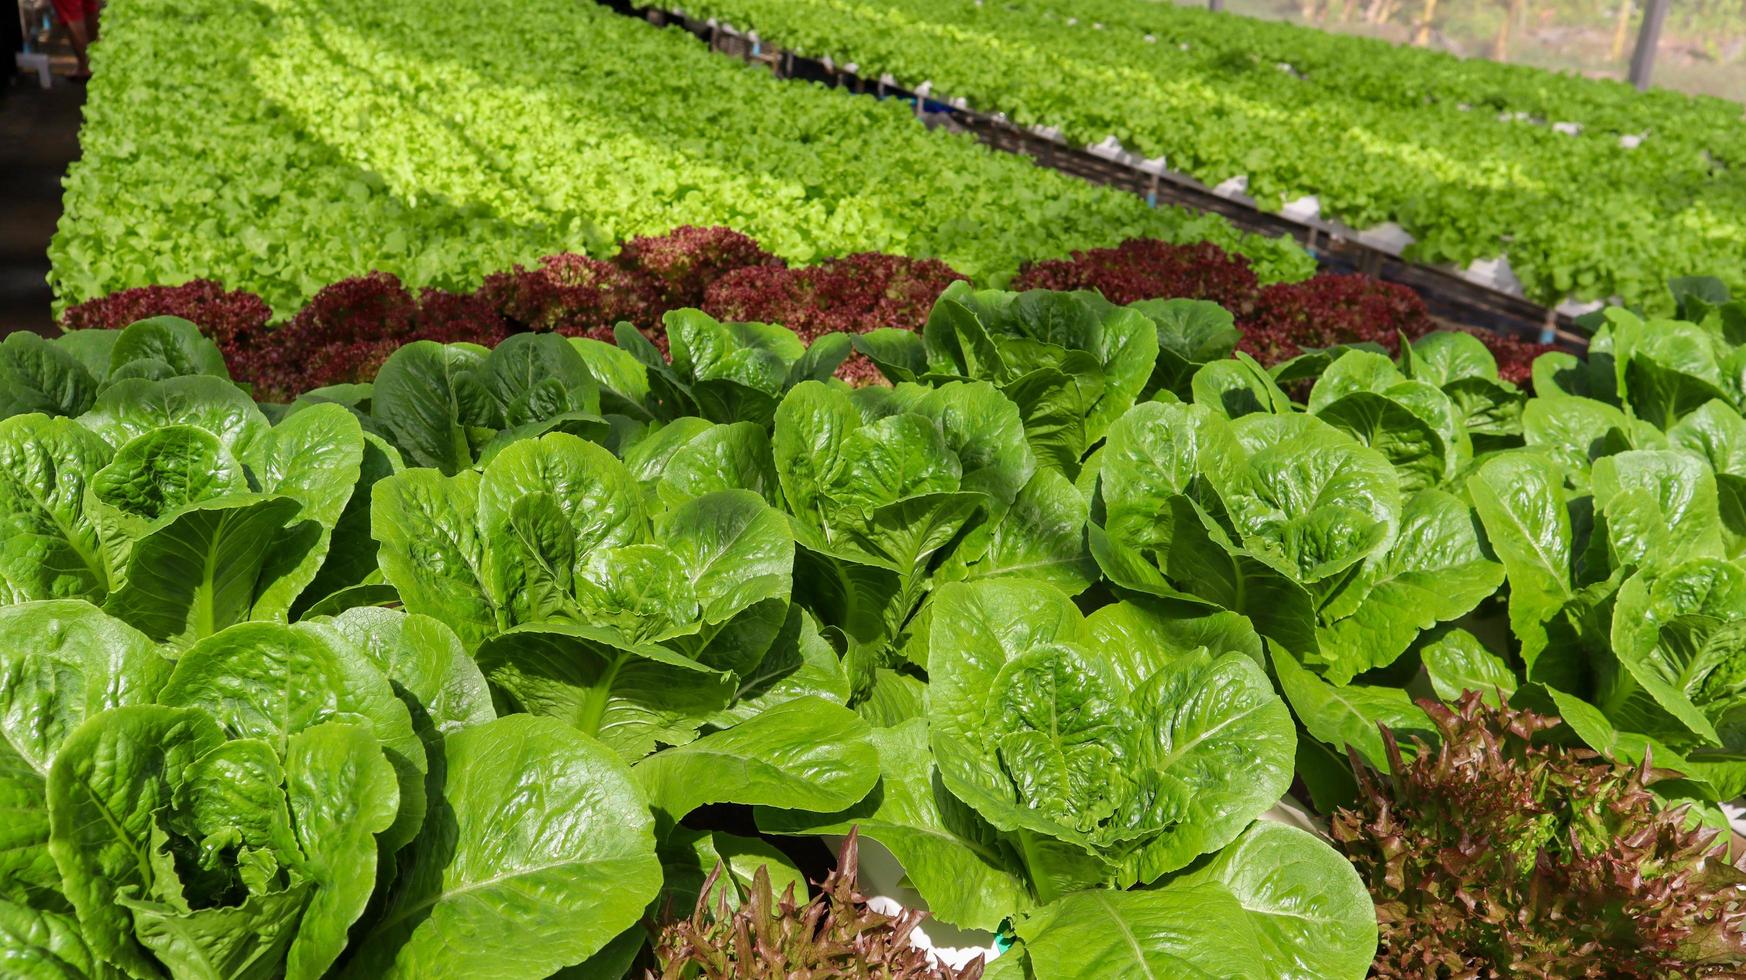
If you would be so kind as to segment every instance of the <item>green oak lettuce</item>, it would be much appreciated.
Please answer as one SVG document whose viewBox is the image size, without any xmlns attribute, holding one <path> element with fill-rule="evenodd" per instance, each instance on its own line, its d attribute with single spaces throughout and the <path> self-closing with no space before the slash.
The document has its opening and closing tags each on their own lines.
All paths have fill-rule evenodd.
<svg viewBox="0 0 1746 980">
<path fill-rule="evenodd" d="M 304 0 L 271 0 L 209 47 L 166 68 L 156 52 L 182 35 L 178 9 L 153 1 L 115 14 L 106 28 L 123 41 L 103 56 L 81 163 L 67 189 L 68 224 L 53 246 L 56 296 L 68 304 L 132 286 L 209 277 L 258 294 L 285 320 L 325 284 L 379 268 L 413 288 L 470 289 L 486 273 L 567 250 L 605 257 L 615 243 L 688 225 L 731 224 L 796 265 L 865 250 L 937 258 L 979 279 L 1008 275 L 1024 260 L 1141 237 L 1187 242 L 1209 239 L 1254 257 L 1264 279 L 1303 278 L 1314 262 L 1295 242 L 1240 233 L 1221 217 L 1153 207 L 1127 191 L 1093 186 L 1012 155 L 990 153 L 970 137 L 919 128 L 907 108 L 745 72 L 689 37 L 588 6 L 538 0 L 527 15 L 553 29 L 540 38 L 492 18 L 493 6 L 405 0 L 390 8 L 333 10 Z M 529 60 L 567 68 L 530 86 L 481 89 L 472 81 Z M 223 20 L 235 12 L 227 0 L 202 0 L 180 13 Z M 429 116 L 387 112 L 416 91 Z M 624 79 L 625 64 L 668 64 L 673 70 Z M 130 188 L 133 204 L 121 209 L 104 183 L 113 178 Z M 392 65 L 393 77 L 357 78 L 355 65 Z M 952 194 L 916 193 L 949 173 Z"/>
<path fill-rule="evenodd" d="M 1410 233 L 1404 253 L 1411 260 L 1462 266 L 1506 253 L 1526 295 L 1538 302 L 1623 296 L 1628 303 L 1699 312 L 1691 300 L 1666 297 L 1664 281 L 1692 270 L 1717 269 L 1737 293 L 1746 283 L 1738 267 L 1746 230 L 1736 219 L 1746 199 L 1718 160 L 1738 160 L 1738 111 L 1726 102 L 1665 90 L 1645 94 L 1595 79 L 1368 41 L 1302 24 L 1211 16 L 1199 8 L 1123 0 L 1084 0 L 1069 7 L 1040 0 L 989 5 L 908 0 L 694 0 L 685 13 L 757 33 L 765 46 L 856 65 L 865 79 L 886 77 L 907 88 L 929 83 L 934 100 L 964 99 L 980 113 L 1008 115 L 1015 127 L 1048 130 L 1068 147 L 1107 147 L 1113 138 L 1133 158 L 1167 159 L 1170 168 L 1212 186 L 1239 174 L 1260 209 L 1274 211 L 1312 194 L 1319 216 L 1362 229 L 1393 221 Z M 1726 284 L 1692 279 L 1676 295 L 1726 302 Z M 1654 133 L 1622 149 L 1621 135 Z"/>
</svg>

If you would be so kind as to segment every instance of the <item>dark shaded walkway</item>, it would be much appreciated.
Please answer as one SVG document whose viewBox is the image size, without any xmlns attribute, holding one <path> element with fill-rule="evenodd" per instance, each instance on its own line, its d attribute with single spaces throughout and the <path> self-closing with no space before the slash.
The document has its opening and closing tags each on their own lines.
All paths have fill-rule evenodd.
<svg viewBox="0 0 1746 980">
<path fill-rule="evenodd" d="M 61 181 L 70 162 L 79 156 L 78 131 L 85 87 L 58 80 L 53 88 L 43 91 L 32 78 L 23 78 L 0 98 L 0 334 L 25 329 L 52 333 L 51 292 L 45 278 L 49 270 L 47 248 L 61 213 Z"/>
</svg>

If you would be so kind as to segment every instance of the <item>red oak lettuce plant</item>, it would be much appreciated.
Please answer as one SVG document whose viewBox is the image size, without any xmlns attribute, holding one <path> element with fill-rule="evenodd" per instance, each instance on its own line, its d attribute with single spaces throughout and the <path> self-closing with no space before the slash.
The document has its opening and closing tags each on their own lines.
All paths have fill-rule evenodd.
<svg viewBox="0 0 1746 980">
<path fill-rule="evenodd" d="M 1239 319 L 1245 337 L 1238 347 L 1267 366 L 1297 356 L 1305 349 L 1366 342 L 1376 343 L 1396 352 L 1401 334 L 1413 340 L 1437 328 L 1419 295 L 1406 287 L 1358 274 L 1323 273 L 1303 282 L 1274 284 L 1261 290 L 1252 316 Z"/>
<path fill-rule="evenodd" d="M 176 286 L 148 286 L 126 289 L 70 307 L 60 317 L 60 326 L 65 330 L 98 329 L 120 329 L 140 320 L 163 315 L 176 316 L 194 323 L 203 334 L 215 342 L 227 360 L 234 365 L 266 326 L 273 313 L 266 302 L 255 294 L 240 290 L 226 290 L 220 282 L 207 279 L 198 279 Z"/>
<path fill-rule="evenodd" d="M 585 255 L 568 253 L 544 257 L 532 270 L 521 266 L 488 276 L 477 293 L 518 331 L 555 331 L 564 335 L 609 339 L 614 325 L 626 320 L 646 329 L 658 323 L 661 309 L 656 286 L 643 275 Z"/>
<path fill-rule="evenodd" d="M 1187 298 L 1214 301 L 1242 318 L 1254 304 L 1260 286 L 1246 259 L 1229 254 L 1215 244 L 1204 242 L 1188 245 L 1177 245 L 1153 239 L 1131 239 L 1115 247 L 1073 252 L 1071 258 L 1025 264 L 1010 286 L 1015 290 L 1043 289 L 1056 290 L 1096 289 L 1112 302 L 1122 305 L 1150 298 Z"/>
<path fill-rule="evenodd" d="M 1714 831 L 1690 829 L 1685 808 L 1668 807 L 1647 789 L 1663 771 L 1614 765 L 1586 751 L 1537 743 L 1536 734 L 1556 726 L 1559 720 L 1503 705 L 1492 707 L 1471 691 L 1452 706 L 1420 701 L 1439 731 L 1440 744 L 1434 751 L 1423 745 L 1409 763 L 1390 732 L 1382 731 L 1392 774 L 1378 775 L 1353 758 L 1361 789 L 1356 808 L 1336 813 L 1331 835 L 1368 882 L 1381 925 L 1381 944 L 1372 974 L 1392 978 L 1741 976 L 1746 967 L 1746 875 L 1731 864 Z"/>
<path fill-rule="evenodd" d="M 717 888 L 720 865 L 706 878 L 698 904 L 690 917 L 667 924 L 654 945 L 660 972 L 648 971 L 647 980 L 677 980 L 694 977 L 709 980 L 872 980 L 979 980 L 984 968 L 979 959 L 958 970 L 935 965 L 925 952 L 911 945 L 909 936 L 926 914 L 909 910 L 895 916 L 872 911 L 857 887 L 858 855 L 857 833 L 852 830 L 841 850 L 838 865 L 820 885 L 820 894 L 804 906 L 797 904 L 792 882 L 779 898 L 775 896 L 765 867 L 757 870 L 745 901 L 736 910 L 729 907 L 725 891 L 733 885 Z"/>
<path fill-rule="evenodd" d="M 708 290 L 702 309 L 721 320 L 781 323 L 806 340 L 831 331 L 858 333 L 881 327 L 921 328 L 938 297 L 951 282 L 966 278 L 937 259 L 912 259 L 876 253 L 859 253 L 800 268 L 759 267 L 743 269 L 717 280 Z"/>
<path fill-rule="evenodd" d="M 663 235 L 639 237 L 624 243 L 613 263 L 626 271 L 644 278 L 653 285 L 663 310 L 702 306 L 708 286 L 730 273 L 743 268 L 783 266 L 782 260 L 764 250 L 754 239 L 726 227 L 681 226 Z"/>
<path fill-rule="evenodd" d="M 416 297 L 392 274 L 376 272 L 327 286 L 286 325 L 273 331 L 268 342 L 259 343 L 231 365 L 234 375 L 255 385 L 257 397 L 286 399 L 316 386 L 372 380 L 383 362 L 397 348 L 412 341 L 471 342 L 493 347 L 509 333 L 507 324 L 488 303 L 476 296 L 426 288 Z"/>
</svg>

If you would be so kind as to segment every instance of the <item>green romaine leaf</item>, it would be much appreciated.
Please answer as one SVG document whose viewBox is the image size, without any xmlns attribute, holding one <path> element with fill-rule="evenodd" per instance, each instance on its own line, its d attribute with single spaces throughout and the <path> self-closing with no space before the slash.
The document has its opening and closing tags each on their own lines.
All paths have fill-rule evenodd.
<svg viewBox="0 0 1746 980">
<path fill-rule="evenodd" d="M 1519 686 L 1516 677 L 1504 660 L 1489 650 L 1471 633 L 1462 629 L 1449 629 L 1421 647 L 1420 656 L 1428 677 L 1438 698 L 1454 703 L 1467 690 L 1479 691 L 1488 703 L 1497 706 L 1500 695 L 1507 697 Z"/>
<path fill-rule="evenodd" d="M 1523 410 L 1523 433 L 1528 446 L 1546 449 L 1559 463 L 1567 474 L 1585 474 L 1593 461 L 1623 448 L 1632 426 L 1623 412 L 1613 405 L 1581 397 L 1540 398 L 1531 399 Z"/>
<path fill-rule="evenodd" d="M 1678 450 L 1631 450 L 1596 460 L 1591 477 L 1598 525 L 1604 522 L 1607 549 L 1613 568 L 1663 566 L 1685 559 L 1723 556 L 1724 543 L 1715 476 L 1700 456 Z"/>
<path fill-rule="evenodd" d="M 1242 338 L 1241 332 L 1235 327 L 1233 315 L 1215 302 L 1178 298 L 1142 300 L 1126 307 L 1144 315 L 1154 323 L 1158 338 L 1158 357 L 1147 386 L 1150 391 L 1167 390 L 1182 398 L 1189 398 L 1191 378 L 1202 365 L 1228 358 Z"/>
<path fill-rule="evenodd" d="M 160 380 L 130 379 L 111 385 L 100 394 L 90 411 L 79 418 L 80 423 L 96 432 L 117 449 L 137 437 L 159 427 L 180 424 L 196 426 L 216 435 L 226 451 L 236 458 L 244 458 L 247 448 L 268 430 L 269 422 L 245 392 L 224 378 L 192 374 Z"/>
<path fill-rule="evenodd" d="M 165 975 L 134 933 L 131 912 L 117 900 L 126 894 L 144 892 L 151 887 L 150 833 L 158 811 L 169 805 L 174 777 L 224 740 L 218 726 L 198 710 L 145 705 L 116 707 L 88 718 L 67 737 L 49 772 L 50 852 L 61 875 L 65 896 L 78 915 L 80 927 L 92 951 L 134 976 L 154 980 Z"/>
<path fill-rule="evenodd" d="M 1239 350 L 1233 359 L 1212 361 L 1196 371 L 1191 381 L 1192 402 L 1232 419 L 1252 414 L 1281 414 L 1292 412 L 1292 402 L 1269 372 L 1251 357 Z"/>
<path fill-rule="evenodd" d="M 43 910 L 0 898 L 0 962 L 22 980 L 67 980 L 72 977 L 90 980 L 122 980 L 126 975 L 99 958 L 84 939 L 76 919 L 72 914 Z"/>
<path fill-rule="evenodd" d="M 1596 691 L 1596 703 L 1616 727 L 1655 736 L 1680 749 L 1696 739 L 1715 747 L 1724 743 L 1714 725 L 1730 708 L 1746 702 L 1746 664 L 1739 652 L 1746 641 L 1746 570 L 1715 559 L 1696 559 L 1675 565 L 1659 575 L 1647 569 L 1632 576 L 1620 587 L 1613 617 L 1612 645 L 1616 668 L 1602 672 Z"/>
<path fill-rule="evenodd" d="M 0 608 L 0 895 L 61 892 L 62 882 L 48 851 L 50 820 L 46 784 L 53 763 L 65 740 L 85 719 L 110 708 L 152 702 L 173 666 L 144 635 L 79 600 L 50 600 Z"/>
<path fill-rule="evenodd" d="M 7 335 L 0 345 L 0 419 L 31 413 L 40 413 L 52 417 L 79 416 L 90 408 L 96 396 L 97 380 L 76 358 L 44 338 L 28 330 L 18 330 Z"/>
<path fill-rule="evenodd" d="M 1320 632 L 1320 660 L 1329 666 L 1328 677 L 1340 684 L 1365 671 L 1390 664 L 1402 654 L 1421 631 L 1463 616 L 1498 589 L 1504 578 L 1503 566 L 1486 554 L 1473 512 L 1459 497 L 1428 488 L 1407 499 L 1401 519 L 1400 532 L 1388 550 L 1369 558 L 1345 587 L 1343 593 L 1321 611 L 1325 622 L 1350 609 L 1350 614 L 1329 623 Z"/>
<path fill-rule="evenodd" d="M 1119 416 L 1134 404 L 1150 377 L 1158 354 L 1158 329 L 1141 311 L 1116 307 L 1092 292 L 1054 293 L 1039 290 L 1025 293 L 977 292 L 962 282 L 950 285 L 937 302 L 922 332 L 931 374 L 992 383 L 1017 406 L 1028 439 L 1041 464 L 1074 476 L 1082 458 Z"/>
<path fill-rule="evenodd" d="M 143 362 L 151 363 L 162 373 L 152 372 L 160 377 L 206 375 L 228 380 L 230 376 L 224 358 L 214 343 L 202 335 L 193 323 L 175 316 L 159 316 L 135 322 L 122 329 L 110 350 L 108 378 L 115 379 L 140 370 Z"/>
<path fill-rule="evenodd" d="M 868 740 L 870 729 L 853 711 L 820 699 L 803 697 L 777 705 L 733 727 L 653 754 L 635 764 L 633 772 L 657 813 L 675 822 L 702 804 L 729 802 L 810 810 L 841 810 L 861 800 L 872 787 L 878 772 L 878 755 Z"/>
<path fill-rule="evenodd" d="M 380 582 L 379 543 L 371 536 L 370 513 L 373 490 L 378 482 L 404 468 L 397 451 L 379 436 L 366 432 L 363 437 L 363 449 L 357 482 L 347 498 L 344 509 L 332 526 L 327 554 L 319 571 L 290 610 L 292 618 L 303 618 L 320 602 L 345 591 Z"/>
<path fill-rule="evenodd" d="M 1258 952 L 1259 969 L 1270 976 L 1365 977 L 1376 951 L 1377 923 L 1368 891 L 1357 871 L 1332 848 L 1305 831 L 1273 823 L 1257 822 L 1232 844 L 1203 865 L 1173 882 L 1168 888 L 1218 883 L 1230 891 L 1242 908 Z"/>
<path fill-rule="evenodd" d="M 111 566 L 111 578 L 124 581 L 132 545 L 158 522 L 191 505 L 222 496 L 248 494 L 249 488 L 244 470 L 213 434 L 193 425 L 168 425 L 149 431 L 123 445 L 110 462 L 90 478 L 87 506 L 95 519 Z"/>
<path fill-rule="evenodd" d="M 290 497 L 232 493 L 185 506 L 153 524 L 131 547 L 123 585 L 111 593 L 104 608 L 159 641 L 189 643 L 249 619 L 262 590 L 271 585 L 268 569 L 272 544 L 299 510 L 299 503 Z"/>
<path fill-rule="evenodd" d="M 411 469 L 380 480 L 372 490 L 371 531 L 380 546 L 379 558 L 383 572 L 410 611 L 435 617 L 454 630 L 470 650 L 500 628 L 503 622 L 490 585 L 485 546 L 477 521 L 480 476 L 469 471 L 450 478 L 428 469 Z"/>
<path fill-rule="evenodd" d="M 401 810 L 396 771 L 369 727 L 327 722 L 302 729 L 287 738 L 285 756 L 285 791 L 303 858 L 297 869 L 315 884 L 287 953 L 286 980 L 319 980 L 346 947 L 348 929 L 362 916 L 376 884 L 375 861 L 378 835 L 387 835 Z M 423 795 L 410 803 L 417 806 Z"/>
<path fill-rule="evenodd" d="M 751 491 L 773 504 L 780 504 L 781 493 L 767 431 L 749 421 L 709 426 L 675 447 L 656 453 L 652 463 L 660 468 L 653 475 L 658 496 L 670 506 L 713 491 L 736 489 Z M 682 425 L 676 423 L 667 430 L 682 430 Z M 651 475 L 639 473 L 639 477 L 648 481 Z"/>
<path fill-rule="evenodd" d="M 397 448 L 416 465 L 434 468 L 450 476 L 472 464 L 475 450 L 468 429 L 487 422 L 491 396 L 477 377 L 486 360 L 482 354 L 463 345 L 444 345 L 429 341 L 415 341 L 396 350 L 381 367 L 373 384 L 372 415 L 390 436 Z"/>
<path fill-rule="evenodd" d="M 261 572 L 265 583 L 255 600 L 254 616 L 261 618 L 284 619 L 298 596 L 314 580 L 329 552 L 331 537 L 359 481 L 365 453 L 364 434 L 355 416 L 337 405 L 317 405 L 289 416 L 253 444 L 245 461 L 261 492 L 289 497 L 300 504 L 296 523 L 283 528 L 270 548 L 271 557 Z"/>
<path fill-rule="evenodd" d="M 661 875 L 648 807 L 625 764 L 603 745 L 550 718 L 515 715 L 445 735 L 443 780 L 427 822 L 443 832 L 422 835 L 378 920 L 343 973 L 346 977 L 467 978 L 489 975 L 543 976 L 586 959 L 635 922 L 659 890 Z"/>
<path fill-rule="evenodd" d="M 1054 470 L 1038 470 L 990 532 L 987 549 L 978 559 L 958 570 L 964 556 L 955 553 L 943 574 L 967 578 L 1018 577 L 1048 582 L 1070 595 L 1078 595 L 1098 580 L 1097 569 L 1086 542 L 1086 527 L 1090 506 L 1066 477 Z"/>
<path fill-rule="evenodd" d="M 433 617 L 374 607 L 348 609 L 335 617 L 331 625 L 348 639 L 367 660 L 389 679 L 397 695 L 406 704 L 421 739 L 431 750 L 444 734 L 494 719 L 496 715 L 484 677 L 453 632 Z"/>
<path fill-rule="evenodd" d="M 1529 452 L 1511 452 L 1491 459 L 1469 477 L 1467 488 L 1492 550 L 1502 562 L 1509 587 L 1509 612 L 1512 631 L 1521 644 L 1521 655 L 1531 673 L 1536 659 L 1549 644 L 1548 623 L 1575 594 L 1572 582 L 1574 559 L 1573 533 L 1561 473 L 1549 459 Z"/>
<path fill-rule="evenodd" d="M 929 370 L 925 345 L 920 335 L 911 330 L 885 327 L 855 335 L 852 340 L 855 351 L 871 360 L 886 378 L 894 383 L 913 382 Z"/>
<path fill-rule="evenodd" d="M 1355 870 L 1334 850 L 1301 830 L 1259 822 L 1235 843 L 1198 870 L 1157 889 L 1131 892 L 1085 891 L 1069 895 L 1020 920 L 1017 930 L 1036 976 L 1126 976 L 1210 978 L 1236 976 L 1358 978 L 1365 976 L 1376 948 L 1377 928 L 1369 897 Z"/>
<path fill-rule="evenodd" d="M 1317 417 L 1346 433 L 1362 444 L 1381 453 L 1396 467 L 1402 491 L 1409 492 L 1438 485 L 1446 473 L 1445 444 L 1432 428 L 1403 405 L 1381 394 L 1357 391 L 1340 399 L 1317 412 Z"/>
<path fill-rule="evenodd" d="M 599 389 L 581 356 L 566 338 L 554 334 L 524 333 L 510 336 L 500 343 L 486 360 L 478 378 L 497 403 L 506 428 L 543 421 L 567 413 L 600 414 Z"/>
<path fill-rule="evenodd" d="M 1420 736 L 1431 742 L 1436 735 L 1429 719 L 1402 688 L 1330 683 L 1305 669 L 1289 653 L 1273 648 L 1271 658 L 1280 687 L 1302 725 L 1313 737 L 1342 754 L 1349 747 L 1356 750 L 1365 761 L 1380 771 L 1389 772 L 1389 762 L 1378 727 L 1382 723 L 1403 737 Z"/>
<path fill-rule="evenodd" d="M 1242 543 L 1306 584 L 1321 581 L 1362 561 L 1392 543 L 1398 531 L 1402 503 L 1394 470 L 1383 456 L 1310 417 L 1253 415 L 1235 422 L 1231 431 L 1249 453 L 1243 479 L 1222 494 Z"/>
<path fill-rule="evenodd" d="M 85 489 L 92 476 L 108 463 L 113 452 L 99 437 L 70 420 L 30 415 L 0 420 L 0 591 L 0 601 L 13 603 L 31 600 L 83 597 L 100 602 L 109 588 L 109 571 L 94 518 L 86 511 Z"/>
<path fill-rule="evenodd" d="M 631 762 L 649 754 L 657 744 L 680 745 L 695 739 L 698 728 L 717 711 L 725 707 L 733 696 L 733 678 L 663 648 L 649 645 L 621 645 L 624 639 L 613 630 L 556 623 L 514 628 L 487 641 L 476 654 L 481 671 L 516 709 L 560 720 L 601 741 Z"/>
<path fill-rule="evenodd" d="M 668 542 L 698 602 L 703 623 L 720 624 L 757 603 L 772 599 L 785 601 L 792 587 L 794 542 L 786 520 L 755 494 L 744 490 L 720 490 L 701 495 L 657 516 L 654 526 L 654 539 Z"/>
<path fill-rule="evenodd" d="M 1499 376 L 1495 357 L 1479 338 L 1469 333 L 1453 331 L 1436 331 L 1412 341 L 1403 347 L 1403 368 L 1408 377 L 1427 382 L 1440 388 L 1446 388 L 1454 382 L 1470 378 L 1497 380 Z"/>
</svg>

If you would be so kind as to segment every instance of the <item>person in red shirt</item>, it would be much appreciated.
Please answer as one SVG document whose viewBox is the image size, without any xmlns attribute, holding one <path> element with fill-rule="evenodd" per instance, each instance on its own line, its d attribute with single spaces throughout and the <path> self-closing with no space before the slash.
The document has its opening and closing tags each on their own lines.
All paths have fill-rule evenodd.
<svg viewBox="0 0 1746 980">
<path fill-rule="evenodd" d="M 91 77 L 88 56 L 88 46 L 97 40 L 98 28 L 99 0 L 53 0 L 53 5 L 59 19 L 69 29 L 77 61 L 77 71 L 70 77 L 76 81 L 85 81 Z"/>
</svg>

